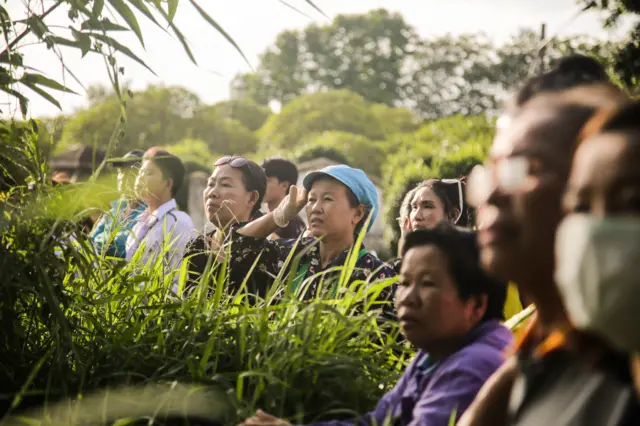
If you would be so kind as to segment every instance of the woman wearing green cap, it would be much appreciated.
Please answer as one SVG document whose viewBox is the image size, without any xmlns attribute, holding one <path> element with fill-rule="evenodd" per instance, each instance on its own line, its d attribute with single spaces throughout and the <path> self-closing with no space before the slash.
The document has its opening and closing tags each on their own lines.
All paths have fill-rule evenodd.
<svg viewBox="0 0 640 426">
<path fill-rule="evenodd" d="M 293 185 L 289 194 L 274 211 L 243 226 L 236 226 L 232 231 L 233 248 L 232 261 L 235 267 L 244 267 L 248 272 L 259 257 L 257 268 L 276 277 L 283 267 L 290 268 L 293 261 L 285 265 L 292 248 L 299 263 L 291 290 L 300 292 L 302 298 L 307 299 L 315 296 L 318 280 L 308 279 L 322 273 L 325 284 L 340 276 L 340 269 L 347 261 L 350 255 L 356 257 L 355 268 L 348 281 L 385 279 L 396 275 L 394 269 L 360 246 L 357 252 L 352 249 L 365 223 L 369 230 L 379 211 L 378 195 L 374 185 L 362 170 L 343 165 L 336 165 L 311 173 L 304 178 L 302 191 Z M 305 237 L 298 240 L 270 240 L 266 238 L 280 227 L 284 227 L 305 207 L 309 226 Z"/>
</svg>

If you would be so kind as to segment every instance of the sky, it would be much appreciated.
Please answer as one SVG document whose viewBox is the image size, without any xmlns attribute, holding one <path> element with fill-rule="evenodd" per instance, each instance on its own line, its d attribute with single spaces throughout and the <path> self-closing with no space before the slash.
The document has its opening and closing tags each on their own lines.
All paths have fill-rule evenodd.
<svg viewBox="0 0 640 426">
<path fill-rule="evenodd" d="M 192 64 L 179 42 L 143 17 L 139 18 L 145 43 L 144 50 L 134 35 L 124 35 L 118 39 L 134 51 L 155 71 L 156 75 L 124 57 L 119 63 L 125 67 L 124 79 L 130 81 L 133 89 L 141 89 L 150 84 L 178 85 L 194 92 L 206 103 L 212 103 L 229 98 L 229 83 L 237 73 L 247 72 L 257 65 L 260 53 L 273 43 L 278 33 L 287 29 L 301 29 L 311 23 L 329 23 L 328 19 L 316 11 L 304 0 L 198 0 L 200 4 L 237 43 L 247 58 L 248 64 L 233 46 L 202 19 L 194 7 L 185 0 L 181 0 L 174 22 L 183 32 L 198 63 Z M 401 13 L 409 24 L 415 27 L 422 37 L 478 32 L 483 32 L 498 41 L 504 40 L 522 28 L 540 28 L 541 23 L 547 23 L 547 35 L 589 34 L 605 39 L 620 36 L 621 32 L 605 32 L 602 28 L 602 16 L 596 13 L 584 13 L 574 18 L 579 9 L 575 0 L 315 0 L 315 4 L 330 18 L 344 13 L 364 13 L 373 9 L 382 8 Z M 103 57 L 90 54 L 82 58 L 80 52 L 66 47 L 61 51 L 65 68 L 53 52 L 25 38 L 26 45 L 20 50 L 25 56 L 25 63 L 39 70 L 51 78 L 61 80 L 79 94 L 62 94 L 57 96 L 63 111 L 25 89 L 25 94 L 30 97 L 30 116 L 41 117 L 72 113 L 86 104 L 84 87 L 96 84 L 110 85 Z M 47 22 L 54 25 L 69 26 L 69 21 L 64 10 L 50 16 Z M 12 17 L 23 13 L 24 2 L 41 3 L 31 0 L 9 2 L 8 10 Z M 16 105 L 6 107 L 7 98 L 0 98 L 2 116 L 16 114 Z M 72 71 L 82 85 L 77 83 L 64 68 Z M 45 5 L 50 4 L 52 0 L 45 0 Z"/>
</svg>

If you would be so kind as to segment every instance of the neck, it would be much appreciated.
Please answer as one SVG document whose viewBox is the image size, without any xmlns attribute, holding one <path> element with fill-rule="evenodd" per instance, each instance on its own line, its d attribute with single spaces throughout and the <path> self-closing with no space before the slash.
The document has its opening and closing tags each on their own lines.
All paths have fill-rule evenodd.
<svg viewBox="0 0 640 426">
<path fill-rule="evenodd" d="M 348 249 L 353 243 L 353 239 L 337 239 L 333 240 L 325 237 L 322 241 L 320 245 L 320 251 L 322 266 L 325 267 L 335 258 L 340 255 L 343 251 Z"/>
<path fill-rule="evenodd" d="M 173 198 L 169 195 L 163 195 L 159 197 L 151 197 L 147 200 L 146 200 L 148 208 L 149 211 L 152 212 L 156 210 L 161 206 L 172 199 Z"/>
<path fill-rule="evenodd" d="M 483 323 L 478 323 L 464 335 L 459 337 L 444 341 L 429 348 L 421 348 L 424 352 L 428 353 L 430 359 L 435 362 L 438 362 L 446 358 L 452 354 L 460 350 L 464 346 L 468 344 L 474 338 L 471 334 Z"/>
<path fill-rule="evenodd" d="M 555 329 L 566 327 L 569 323 L 568 317 L 555 283 L 552 277 L 552 273 L 544 275 L 539 273 L 537 277 L 531 275 L 526 279 L 518 281 L 518 287 L 525 297 L 526 301 L 535 304 L 541 331 L 546 334 Z"/>
</svg>

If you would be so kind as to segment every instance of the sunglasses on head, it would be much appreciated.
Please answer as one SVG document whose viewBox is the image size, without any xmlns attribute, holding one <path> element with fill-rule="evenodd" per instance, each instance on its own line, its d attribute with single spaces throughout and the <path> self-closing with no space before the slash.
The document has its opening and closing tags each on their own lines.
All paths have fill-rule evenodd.
<svg viewBox="0 0 640 426">
<path fill-rule="evenodd" d="M 227 155 L 229 156 L 224 156 L 215 161 L 214 164 L 215 167 L 222 166 L 228 164 L 234 168 L 241 168 L 247 165 L 249 161 L 247 158 L 240 156 L 233 156 Z"/>
</svg>

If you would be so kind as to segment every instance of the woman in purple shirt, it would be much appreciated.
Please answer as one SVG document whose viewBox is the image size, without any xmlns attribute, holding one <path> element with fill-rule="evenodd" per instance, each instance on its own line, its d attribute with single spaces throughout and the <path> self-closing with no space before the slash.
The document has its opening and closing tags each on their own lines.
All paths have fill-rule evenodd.
<svg viewBox="0 0 640 426">
<path fill-rule="evenodd" d="M 409 341 L 420 349 L 394 388 L 381 399 L 374 411 L 354 420 L 321 422 L 314 425 L 338 426 L 345 425 L 404 425 L 447 426 L 466 410 L 484 383 L 502 364 L 505 350 L 512 342 L 512 334 L 501 323 L 506 295 L 506 286 L 486 275 L 479 267 L 479 256 L 474 233 L 444 223 L 431 230 L 418 230 L 407 235 L 403 249 L 400 280 L 396 293 L 397 316 L 404 334 Z M 259 411 L 255 416 L 245 420 L 244 425 L 289 425 L 286 421 Z"/>
</svg>

